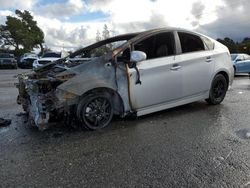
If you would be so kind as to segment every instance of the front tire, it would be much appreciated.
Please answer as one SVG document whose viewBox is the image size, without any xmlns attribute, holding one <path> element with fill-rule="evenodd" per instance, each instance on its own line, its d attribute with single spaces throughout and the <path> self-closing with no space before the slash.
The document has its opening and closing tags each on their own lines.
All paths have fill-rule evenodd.
<svg viewBox="0 0 250 188">
<path fill-rule="evenodd" d="M 80 102 L 77 107 L 77 115 L 78 119 L 86 129 L 95 130 L 103 128 L 110 124 L 114 114 L 113 105 L 110 99 L 111 99 L 110 94 L 105 94 L 99 93 L 97 94 L 93 94 L 85 96 Z"/>
<path fill-rule="evenodd" d="M 219 74 L 217 75 L 216 75 L 212 83 L 209 94 L 209 98 L 205 100 L 210 104 L 215 105 L 219 104 L 224 100 L 228 87 L 228 85 L 226 79 L 223 75 Z"/>
</svg>

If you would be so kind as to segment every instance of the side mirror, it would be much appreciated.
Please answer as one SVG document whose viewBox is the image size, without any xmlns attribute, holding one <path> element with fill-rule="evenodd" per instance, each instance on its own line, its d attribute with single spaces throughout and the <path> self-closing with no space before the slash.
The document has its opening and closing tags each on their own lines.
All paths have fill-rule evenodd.
<svg viewBox="0 0 250 188">
<path fill-rule="evenodd" d="M 236 62 L 243 61 L 242 59 L 237 59 Z"/>
<path fill-rule="evenodd" d="M 145 53 L 141 51 L 132 51 L 130 57 L 130 62 L 137 63 L 143 61 L 147 59 L 147 57 L 146 53 Z"/>
</svg>

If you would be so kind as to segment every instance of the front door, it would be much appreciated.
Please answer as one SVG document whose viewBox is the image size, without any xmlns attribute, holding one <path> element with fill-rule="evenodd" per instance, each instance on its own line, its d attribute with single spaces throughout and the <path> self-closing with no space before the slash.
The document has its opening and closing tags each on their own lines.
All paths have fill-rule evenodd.
<svg viewBox="0 0 250 188">
<path fill-rule="evenodd" d="M 180 98 L 182 93 L 181 80 L 182 78 L 181 71 L 175 63 L 175 47 L 173 34 L 170 31 L 165 33 L 161 33 L 150 37 L 134 45 L 134 50 L 139 50 L 145 52 L 147 55 L 147 60 L 137 63 L 140 75 L 141 84 L 136 84 L 138 76 L 135 69 L 129 69 L 130 91 L 130 97 L 133 109 L 136 110 L 144 109 L 156 105 L 160 105 L 167 102 Z"/>
</svg>

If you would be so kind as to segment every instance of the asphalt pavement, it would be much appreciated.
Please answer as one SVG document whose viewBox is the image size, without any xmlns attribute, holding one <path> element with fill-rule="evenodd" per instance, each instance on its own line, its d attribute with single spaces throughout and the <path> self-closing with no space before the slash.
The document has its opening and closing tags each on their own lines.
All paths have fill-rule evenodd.
<svg viewBox="0 0 250 188">
<path fill-rule="evenodd" d="M 206 102 L 201 101 L 141 117 L 136 120 L 122 119 L 116 118 L 109 127 L 99 131 L 84 131 L 58 125 L 42 133 L 35 128 L 29 126 L 20 106 L 16 104 L 17 89 L 12 85 L 16 81 L 14 75 L 28 70 L 0 70 L 0 118 L 12 119 L 11 125 L 6 127 L 0 127 L 0 187 L 193 187 L 250 187 L 250 81 L 248 76 L 237 76 L 223 103 L 217 106 L 210 106 Z"/>
</svg>

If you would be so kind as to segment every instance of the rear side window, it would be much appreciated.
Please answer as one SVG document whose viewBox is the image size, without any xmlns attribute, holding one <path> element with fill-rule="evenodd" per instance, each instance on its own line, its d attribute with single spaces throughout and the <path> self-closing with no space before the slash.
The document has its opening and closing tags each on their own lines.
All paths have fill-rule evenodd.
<svg viewBox="0 0 250 188">
<path fill-rule="evenodd" d="M 205 47 L 203 42 L 200 37 L 192 34 L 181 32 L 178 33 L 181 45 L 182 51 L 182 53 L 186 53 L 200 51 L 205 50 Z"/>
<path fill-rule="evenodd" d="M 201 36 L 201 38 L 205 44 L 208 50 L 213 50 L 214 48 L 214 43 L 209 39 L 203 36 Z"/>
<path fill-rule="evenodd" d="M 174 37 L 172 32 L 165 32 L 167 33 L 163 33 L 157 34 L 141 41 L 135 44 L 134 46 L 134 50 L 137 50 L 145 52 L 147 55 L 147 59 L 151 59 L 163 57 L 170 56 L 175 54 L 175 48 Z"/>
</svg>

